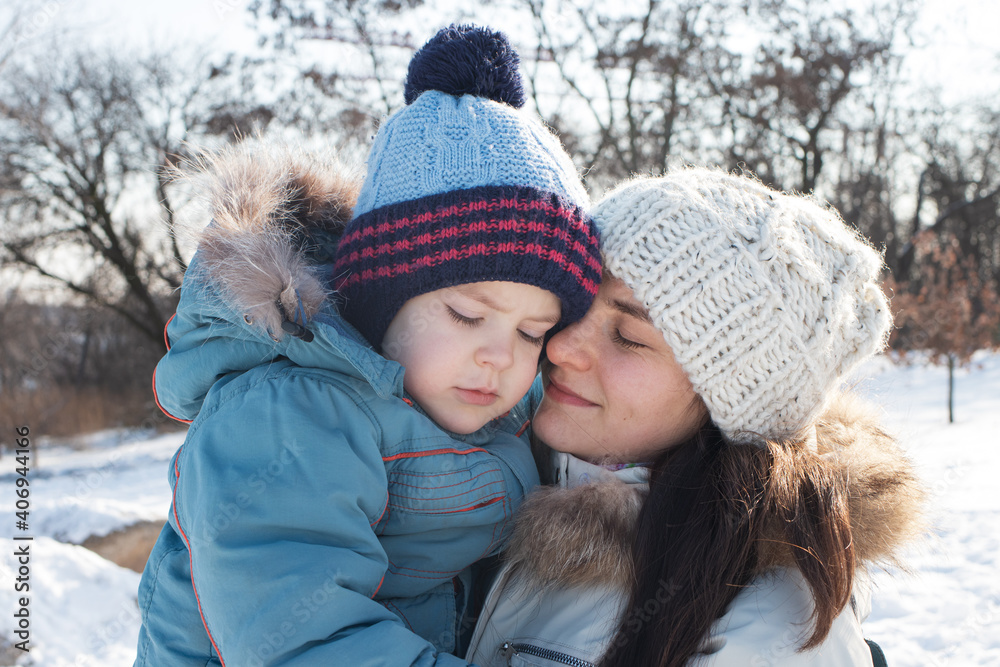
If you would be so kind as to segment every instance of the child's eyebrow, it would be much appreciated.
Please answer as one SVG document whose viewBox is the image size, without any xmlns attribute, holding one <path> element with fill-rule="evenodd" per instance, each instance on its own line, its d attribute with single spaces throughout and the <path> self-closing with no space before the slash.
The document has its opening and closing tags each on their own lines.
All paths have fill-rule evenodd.
<svg viewBox="0 0 1000 667">
<path fill-rule="evenodd" d="M 477 301 L 488 307 L 501 313 L 507 314 L 511 312 L 512 307 L 503 307 L 494 299 L 488 294 L 476 288 L 465 285 L 460 285 L 453 288 L 462 295 Z M 527 319 L 544 323 L 557 324 L 561 319 L 561 313 L 551 315 L 533 316 Z"/>
<path fill-rule="evenodd" d="M 554 315 L 538 316 L 534 316 L 527 318 L 533 321 L 550 324 L 557 324 L 561 319 L 561 313 Z"/>
<path fill-rule="evenodd" d="M 653 323 L 651 318 L 645 308 L 635 304 L 622 300 L 609 298 L 606 303 L 616 310 L 624 314 L 651 324 Z"/>
</svg>

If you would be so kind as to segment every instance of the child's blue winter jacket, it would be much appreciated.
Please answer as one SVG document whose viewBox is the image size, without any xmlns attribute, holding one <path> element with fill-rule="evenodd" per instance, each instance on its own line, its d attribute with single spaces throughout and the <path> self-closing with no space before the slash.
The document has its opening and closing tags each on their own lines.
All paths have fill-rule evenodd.
<svg viewBox="0 0 1000 667">
<path fill-rule="evenodd" d="M 471 585 L 470 564 L 501 549 L 515 508 L 538 479 L 524 433 L 539 387 L 508 414 L 468 437 L 445 433 L 403 395 L 403 367 L 378 355 L 339 316 L 323 288 L 323 266 L 356 192 L 336 168 L 325 168 L 285 153 L 259 147 L 234 151 L 211 164 L 213 220 L 185 277 L 177 313 L 165 330 L 169 351 L 156 368 L 153 388 L 161 408 L 192 425 L 169 470 L 173 499 L 168 522 L 150 556 L 138 592 L 142 620 L 136 665 L 409 665 L 466 664 L 447 654 L 456 649 Z"/>
</svg>

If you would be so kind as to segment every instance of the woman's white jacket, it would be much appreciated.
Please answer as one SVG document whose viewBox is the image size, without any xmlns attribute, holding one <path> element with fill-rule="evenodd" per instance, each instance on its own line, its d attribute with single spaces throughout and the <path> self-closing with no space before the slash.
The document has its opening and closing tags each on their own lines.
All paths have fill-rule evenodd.
<svg viewBox="0 0 1000 667">
<path fill-rule="evenodd" d="M 467 660 L 483 667 L 532 665 L 550 667 L 596 665 L 606 652 L 613 658 L 615 647 L 610 645 L 623 614 L 628 627 L 640 628 L 658 603 L 671 595 L 672 582 L 663 581 L 643 609 L 627 609 L 631 530 L 646 488 L 644 468 L 631 468 L 612 472 L 564 454 L 553 454 L 554 485 L 535 492 L 521 509 L 505 565 L 488 595 L 472 638 Z M 853 600 L 837 618 L 823 643 L 807 652 L 797 650 L 811 631 L 812 597 L 789 552 L 767 556 L 751 584 L 741 591 L 702 643 L 699 654 L 689 663 L 692 667 L 762 667 L 770 665 L 824 667 L 873 664 L 860 626 L 868 611 L 867 567 L 893 560 L 899 547 L 919 532 L 923 491 L 906 457 L 863 405 L 848 396 L 838 397 L 817 425 L 817 450 L 848 487 L 852 530 L 859 566 Z"/>
</svg>

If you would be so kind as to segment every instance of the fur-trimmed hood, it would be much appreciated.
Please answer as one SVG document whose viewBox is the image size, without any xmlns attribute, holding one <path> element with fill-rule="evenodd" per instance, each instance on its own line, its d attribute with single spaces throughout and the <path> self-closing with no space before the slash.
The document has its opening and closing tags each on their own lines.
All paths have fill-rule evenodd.
<svg viewBox="0 0 1000 667">
<path fill-rule="evenodd" d="M 346 223 L 350 221 L 363 174 L 335 160 L 261 142 L 246 141 L 216 153 L 202 155 L 190 165 L 193 178 L 208 199 L 213 222 L 201 232 L 199 247 L 200 269 L 230 307 L 244 314 L 248 323 L 279 339 L 283 337 L 282 323 L 299 310 L 304 319 L 312 318 L 328 296 L 326 271 Z"/>
<path fill-rule="evenodd" d="M 646 487 L 612 481 L 587 484 L 572 488 L 544 487 L 531 494 L 517 514 L 514 534 L 505 555 L 514 577 L 527 587 L 609 585 L 627 590 L 632 577 L 631 541 Z M 877 415 L 857 397 L 846 393 L 836 396 L 817 424 L 817 455 L 848 491 L 850 520 L 858 567 L 896 562 L 900 547 L 922 532 L 924 489 L 907 457 L 893 438 L 881 428 Z M 794 566 L 794 557 L 782 537 L 782 528 L 776 516 L 765 530 L 758 568 L 762 572 L 775 566 Z"/>
<path fill-rule="evenodd" d="M 177 312 L 165 331 L 169 353 L 158 363 L 153 380 L 155 397 L 166 414 L 183 421 L 195 419 L 209 390 L 221 379 L 284 358 L 304 367 L 334 370 L 372 385 L 379 395 L 402 394 L 402 367 L 380 356 L 356 331 L 340 318 L 334 301 L 332 266 L 337 243 L 351 215 L 361 180 L 361 170 L 347 167 L 337 161 L 254 140 L 201 156 L 183 168 L 181 176 L 189 178 L 210 209 L 212 222 L 198 232 L 198 249 L 186 273 Z"/>
</svg>

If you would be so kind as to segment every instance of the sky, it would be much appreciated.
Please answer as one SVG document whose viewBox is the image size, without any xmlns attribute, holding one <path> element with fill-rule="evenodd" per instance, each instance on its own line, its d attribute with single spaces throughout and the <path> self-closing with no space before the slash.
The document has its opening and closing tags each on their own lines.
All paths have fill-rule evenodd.
<svg viewBox="0 0 1000 667">
<path fill-rule="evenodd" d="M 0 11 L 0 31 L 7 24 L 4 15 L 19 7 L 21 12 L 20 46 L 39 46 L 57 35 L 74 40 L 110 43 L 127 48 L 143 49 L 148 48 L 166 49 L 195 47 L 221 52 L 232 50 L 246 52 L 255 49 L 255 36 L 248 26 L 247 0 L 172 0 L 168 3 L 142 3 L 131 0 L 8 0 Z M 909 59 L 910 72 L 915 81 L 942 87 L 946 102 L 958 103 L 971 97 L 1000 91 L 1000 40 L 996 28 L 1000 23 L 1000 4 L 993 0 L 924 0 L 920 20 L 914 34 L 915 47 Z M 483 22 L 516 34 L 517 29 L 503 13 L 483 8 Z M 867 0 L 855 0 L 851 5 L 864 6 Z M 451 17 L 442 15 L 440 24 L 447 23 Z"/>
<path fill-rule="evenodd" d="M 915 54 L 914 75 L 924 74 L 929 82 L 936 82 L 944 88 L 954 100 L 1000 90 L 1000 34 L 997 29 L 1000 24 L 1000 4 L 993 0 L 925 0 L 924 10 L 916 32 L 916 40 L 925 45 Z"/>
</svg>

